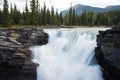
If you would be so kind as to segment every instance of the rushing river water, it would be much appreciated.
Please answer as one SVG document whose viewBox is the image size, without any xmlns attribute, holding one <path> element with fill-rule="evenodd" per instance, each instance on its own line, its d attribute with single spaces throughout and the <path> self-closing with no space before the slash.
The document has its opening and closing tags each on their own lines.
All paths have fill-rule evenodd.
<svg viewBox="0 0 120 80">
<path fill-rule="evenodd" d="M 98 30 L 107 30 L 103 28 L 97 29 L 99 28 L 77 28 L 75 29 L 45 29 L 44 31 L 49 34 L 49 42 L 47 45 L 32 47 L 31 49 L 33 53 L 34 56 L 33 61 L 40 64 L 40 65 L 37 69 L 37 80 L 103 80 L 101 69 L 99 65 L 97 63 L 95 59 L 95 55 L 94 50 L 96 46 L 96 35 L 98 34 Z"/>
</svg>

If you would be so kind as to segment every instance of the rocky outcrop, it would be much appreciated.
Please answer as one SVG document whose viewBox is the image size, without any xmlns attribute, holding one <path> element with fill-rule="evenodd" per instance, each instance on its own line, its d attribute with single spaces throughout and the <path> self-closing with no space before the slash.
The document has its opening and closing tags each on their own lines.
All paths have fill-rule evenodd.
<svg viewBox="0 0 120 80">
<path fill-rule="evenodd" d="M 0 80 L 36 80 L 37 74 L 36 69 L 38 65 L 37 63 L 33 63 L 31 60 L 32 56 L 31 55 L 31 51 L 29 49 L 30 46 L 35 45 L 42 45 L 47 43 L 48 41 L 48 36 L 47 34 L 43 32 L 43 30 L 35 28 L 24 28 L 22 29 L 8 29 L 0 30 Z"/>
<path fill-rule="evenodd" d="M 115 28 L 104 31 L 100 31 L 99 33 L 100 33 L 97 37 L 97 43 L 98 47 L 96 47 L 95 52 L 96 54 L 96 58 L 98 62 L 101 66 L 103 69 L 105 80 L 120 80 L 120 26 L 119 26 L 115 27 Z"/>
</svg>

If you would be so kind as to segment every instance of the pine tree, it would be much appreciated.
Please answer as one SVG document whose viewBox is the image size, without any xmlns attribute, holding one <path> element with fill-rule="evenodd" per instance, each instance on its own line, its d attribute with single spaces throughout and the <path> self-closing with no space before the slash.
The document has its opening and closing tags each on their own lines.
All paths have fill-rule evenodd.
<svg viewBox="0 0 120 80">
<path fill-rule="evenodd" d="M 26 0 L 25 12 L 24 16 L 25 14 L 25 20 L 24 20 L 26 25 L 29 25 L 30 24 L 30 20 L 28 7 L 27 1 Z"/>
<path fill-rule="evenodd" d="M 41 16 L 40 14 L 41 21 L 42 26 L 44 23 L 44 11 L 42 7 L 41 10 Z"/>
<path fill-rule="evenodd" d="M 76 25 L 76 13 L 74 8 L 72 11 L 72 25 Z"/>
<path fill-rule="evenodd" d="M 3 23 L 3 12 L 4 11 L 0 10 L 0 27 Z"/>
<path fill-rule="evenodd" d="M 63 24 L 63 17 L 61 12 L 60 15 L 60 24 Z"/>
<path fill-rule="evenodd" d="M 64 25 L 69 25 L 69 13 L 67 12 L 64 17 L 63 20 L 64 24 L 63 22 Z"/>
<path fill-rule="evenodd" d="M 96 21 L 96 16 L 97 18 L 96 13 L 92 12 L 89 12 L 88 24 L 91 26 L 94 26 Z"/>
<path fill-rule="evenodd" d="M 20 23 L 20 11 L 17 10 L 17 7 L 15 3 L 14 5 L 13 12 L 13 16 L 14 24 L 17 25 Z"/>
<path fill-rule="evenodd" d="M 85 9 L 81 16 L 81 25 L 89 25 L 87 24 L 88 22 L 88 18 L 87 11 Z"/>
<path fill-rule="evenodd" d="M 41 13 L 40 4 L 38 7 L 38 25 L 42 25 Z"/>
<path fill-rule="evenodd" d="M 10 10 L 10 14 L 11 24 L 14 24 L 13 16 L 14 16 L 13 12 L 13 8 L 11 3 Z"/>
<path fill-rule="evenodd" d="M 38 0 L 33 0 L 30 2 L 31 14 L 31 20 L 30 18 L 31 22 L 32 25 L 37 25 L 38 24 L 37 20 L 38 16 L 37 18 L 38 14 L 37 15 L 38 11 L 38 3 L 39 5 Z"/>
<path fill-rule="evenodd" d="M 4 16 L 3 15 L 4 19 L 3 22 L 3 26 L 6 27 L 10 26 L 11 22 L 10 24 L 10 20 L 8 8 L 8 1 L 6 0 L 4 0 L 3 10 Z"/>
<path fill-rule="evenodd" d="M 50 13 L 49 9 L 47 9 L 47 14 L 46 15 L 47 21 L 46 19 L 48 25 L 49 23 L 50 25 Z"/>
<path fill-rule="evenodd" d="M 44 1 L 43 13 L 43 25 L 45 25 L 47 21 L 46 12 L 46 6 Z"/>
<path fill-rule="evenodd" d="M 58 10 L 56 10 L 55 19 L 55 25 L 60 25 L 60 19 L 59 15 Z"/>
<path fill-rule="evenodd" d="M 69 15 L 69 25 L 72 25 L 72 16 L 73 12 L 72 14 L 73 8 L 72 10 L 72 5 L 70 6 Z"/>
<path fill-rule="evenodd" d="M 55 16 L 54 11 L 54 7 L 52 5 L 51 10 L 51 19 L 50 23 L 51 25 L 55 24 Z"/>
</svg>

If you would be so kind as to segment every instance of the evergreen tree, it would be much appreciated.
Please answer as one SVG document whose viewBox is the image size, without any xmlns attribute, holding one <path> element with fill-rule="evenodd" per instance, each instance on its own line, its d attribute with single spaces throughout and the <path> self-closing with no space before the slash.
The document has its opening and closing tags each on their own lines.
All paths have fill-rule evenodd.
<svg viewBox="0 0 120 80">
<path fill-rule="evenodd" d="M 72 25 L 76 25 L 76 13 L 74 8 L 72 11 Z"/>
<path fill-rule="evenodd" d="M 61 12 L 60 15 L 60 24 L 63 24 L 63 17 Z"/>
<path fill-rule="evenodd" d="M 26 25 L 29 25 L 30 23 L 30 17 L 28 7 L 27 1 L 26 0 L 25 12 L 26 13 L 23 13 L 25 19 L 24 20 Z"/>
<path fill-rule="evenodd" d="M 56 10 L 55 19 L 55 25 L 60 25 L 60 20 L 58 10 Z"/>
<path fill-rule="evenodd" d="M 13 14 L 13 21 L 15 25 L 18 25 L 20 22 L 21 15 L 20 11 L 17 10 L 17 6 L 14 4 L 13 12 L 12 16 Z"/>
<path fill-rule="evenodd" d="M 55 22 L 55 16 L 54 11 L 54 7 L 52 5 L 51 10 L 51 19 L 50 23 L 52 26 Z"/>
<path fill-rule="evenodd" d="M 40 14 L 41 21 L 42 26 L 44 23 L 44 11 L 42 7 L 41 10 L 41 16 Z"/>
<path fill-rule="evenodd" d="M 63 22 L 65 23 L 62 24 L 67 25 L 69 25 L 69 13 L 67 12 L 64 17 L 63 20 L 64 18 Z"/>
<path fill-rule="evenodd" d="M 49 23 L 50 25 L 50 13 L 49 9 L 47 9 L 47 14 L 46 15 L 47 21 L 46 19 L 48 25 Z"/>
<path fill-rule="evenodd" d="M 38 25 L 41 25 L 42 24 L 41 13 L 40 4 L 38 7 Z"/>
<path fill-rule="evenodd" d="M 43 25 L 45 25 L 47 21 L 46 12 L 46 6 L 44 1 L 43 13 Z"/>
<path fill-rule="evenodd" d="M 87 25 L 88 19 L 87 15 L 88 17 L 87 12 L 85 9 L 81 16 L 81 25 Z"/>
<path fill-rule="evenodd" d="M 72 13 L 73 9 L 72 11 L 72 5 L 70 6 L 69 15 L 69 25 L 72 25 Z"/>
<path fill-rule="evenodd" d="M 3 19 L 4 21 L 3 16 L 3 12 L 4 11 L 0 10 L 0 26 L 3 25 Z"/>
<path fill-rule="evenodd" d="M 96 13 L 92 12 L 89 12 L 89 16 L 88 21 L 89 26 L 94 26 L 96 21 L 96 16 L 97 18 Z"/>
<path fill-rule="evenodd" d="M 38 16 L 37 18 L 38 8 L 38 3 L 39 5 L 38 0 L 33 0 L 30 2 L 31 14 L 31 20 L 30 18 L 31 22 L 32 25 L 37 25 L 38 24 L 37 20 Z"/>
<path fill-rule="evenodd" d="M 15 24 L 14 19 L 14 10 L 12 6 L 12 5 L 11 3 L 10 14 L 11 24 Z"/>
<path fill-rule="evenodd" d="M 3 18 L 4 18 L 3 22 L 3 26 L 6 27 L 10 26 L 11 22 L 10 24 L 10 20 L 8 8 L 8 1 L 6 0 L 4 0 L 3 9 L 3 14 L 4 12 Z"/>
</svg>

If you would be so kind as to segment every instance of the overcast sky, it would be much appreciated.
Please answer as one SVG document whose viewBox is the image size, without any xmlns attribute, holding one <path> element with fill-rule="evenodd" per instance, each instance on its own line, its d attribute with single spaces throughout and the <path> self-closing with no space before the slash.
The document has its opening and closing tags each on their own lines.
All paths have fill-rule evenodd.
<svg viewBox="0 0 120 80">
<path fill-rule="evenodd" d="M 46 4 L 49 8 L 52 4 L 54 7 L 54 8 L 59 10 L 60 11 L 66 9 L 70 7 L 70 3 L 72 3 L 72 5 L 79 4 L 88 5 L 96 7 L 102 7 L 103 8 L 110 5 L 120 5 L 120 0 L 39 0 L 40 4 L 43 5 L 43 2 L 46 2 Z M 8 0 L 9 4 L 13 3 L 14 5 L 14 2 L 17 6 L 17 8 L 21 10 L 24 9 L 26 1 L 26 0 Z M 0 8 L 2 8 L 3 0 L 0 0 Z M 28 2 L 28 3 L 32 0 L 27 0 Z"/>
</svg>

